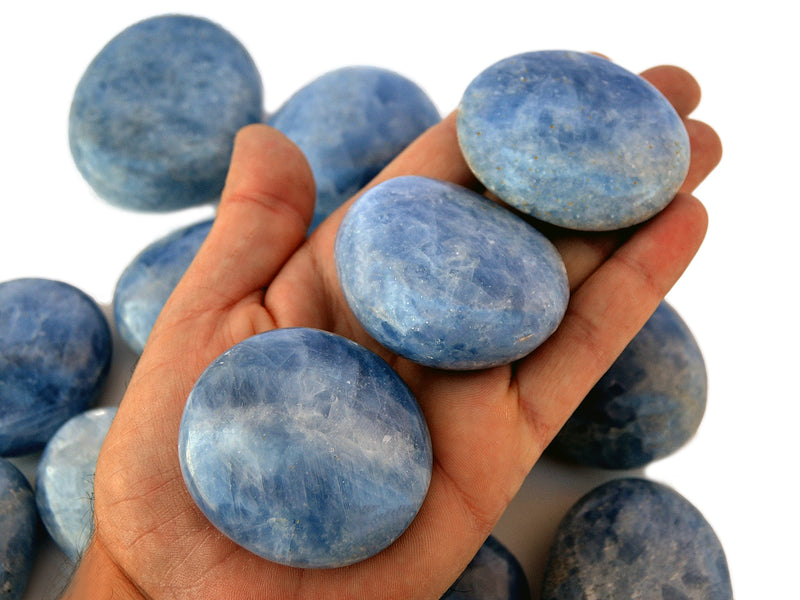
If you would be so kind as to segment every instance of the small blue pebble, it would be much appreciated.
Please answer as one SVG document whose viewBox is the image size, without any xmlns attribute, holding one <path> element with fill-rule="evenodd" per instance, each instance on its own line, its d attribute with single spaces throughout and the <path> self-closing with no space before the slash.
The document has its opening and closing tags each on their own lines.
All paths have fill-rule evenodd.
<svg viewBox="0 0 800 600">
<path fill-rule="evenodd" d="M 261 79 L 254 62 L 239 41 L 215 23 L 191 16 L 165 15 L 144 20 L 122 31 L 105 46 L 89 65 L 77 86 L 69 115 L 69 141 L 74 160 L 80 172 L 100 197 L 117 206 L 142 211 L 168 211 L 206 203 L 219 197 L 225 180 L 235 134 L 242 126 L 263 120 L 263 96 Z"/>
<path fill-rule="evenodd" d="M 667 302 L 663 302 L 611 367 L 590 392 L 550 445 L 552 452 L 584 465 L 609 469 L 623 469 L 638 468 L 671 454 L 687 443 L 699 428 L 705 410 L 707 394 L 707 377 L 703 356 L 687 325 Z"/>
<path fill-rule="evenodd" d="M 485 197 L 455 185 L 421 177 L 411 176 L 391 179 L 367 191 L 350 208 L 339 229 L 335 245 L 335 259 L 339 280 L 348 304 L 364 328 L 385 347 L 422 365 L 455 370 L 478 369 L 509 363 L 531 352 L 556 329 L 566 310 L 569 292 L 565 266 L 553 245 L 528 223 Z"/>
<path fill-rule="evenodd" d="M 116 327 L 122 339 L 137 354 L 141 353 L 158 316 L 171 293 L 188 268 L 206 237 L 213 223 L 213 219 L 180 229 L 146 247 L 125 269 L 117 283 L 113 299 L 113 310 Z"/>
<path fill-rule="evenodd" d="M 656 598 L 660 600 L 732 600 L 732 591 L 726 558 L 717 536 L 698 509 L 671 488 L 643 479 L 628 478 L 613 480 L 592 490 L 577 502 L 559 524 L 549 555 L 543 581 L 542 600 L 599 600 L 629 598 Z"/>
<path fill-rule="evenodd" d="M 269 124 L 281 131 L 297 144 L 307 157 L 315 178 L 318 193 L 312 229 L 364 186 L 417 137 L 440 119 L 438 110 L 423 90 L 407 78 L 388 70 L 367 66 L 351 66 L 326 73 L 297 92 L 268 120 Z"/>
<path fill-rule="evenodd" d="M 38 522 L 33 490 L 27 480 L 11 462 L 0 458 L 0 597 L 4 600 L 20 600 L 23 596 L 35 560 Z"/>
<path fill-rule="evenodd" d="M 297 567 L 324 568 L 348 565 L 374 555 L 399 537 L 416 515 L 427 492 L 432 470 L 432 447 L 426 424 L 414 397 L 396 373 L 379 356 L 344 338 L 314 329 L 294 328 L 274 330 L 242 341 L 220 356 L 201 374 L 188 399 L 180 427 L 179 460 L 190 493 L 210 522 L 239 545 L 271 561 Z"/>
<path fill-rule="evenodd" d="M 66 283 L 45 279 L 30 278 L 13 280 L 0 284 L 0 412 L 0 456 L 17 456 L 41 450 L 59 427 L 71 417 L 87 409 L 96 400 L 107 377 L 111 362 L 112 344 L 110 328 L 99 306 L 85 293 Z"/>
<path fill-rule="evenodd" d="M 99 408 L 87 411 L 70 419 L 60 428 L 47 444 L 38 465 L 35 498 L 42 521 L 53 540 L 72 561 L 77 563 L 88 545 L 94 526 L 93 520 L 94 476 L 100 450 L 116 413 L 117 408 Z"/>
<path fill-rule="evenodd" d="M 495 537 L 489 536 L 474 558 L 452 586 L 441 598 L 441 600 L 530 600 L 531 596 L 530 587 L 524 571 L 514 555 Z"/>
<path fill-rule="evenodd" d="M 564 51 L 541 51 L 516 55 L 500 61 L 479 74 L 466 88 L 458 109 L 457 128 L 459 142 L 466 160 L 478 179 L 500 198 L 524 212 L 549 223 L 578 230 L 610 230 L 634 225 L 656 214 L 672 200 L 687 174 L 690 155 L 689 137 L 678 114 L 660 92 L 646 80 L 605 59 L 593 55 Z"/>
</svg>

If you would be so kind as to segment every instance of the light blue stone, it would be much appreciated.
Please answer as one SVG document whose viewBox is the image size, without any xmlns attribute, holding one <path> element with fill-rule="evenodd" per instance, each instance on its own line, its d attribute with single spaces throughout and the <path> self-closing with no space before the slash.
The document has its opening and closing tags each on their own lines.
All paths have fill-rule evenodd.
<svg viewBox="0 0 800 600">
<path fill-rule="evenodd" d="M 495 537 L 489 536 L 465 570 L 447 592 L 442 596 L 441 600 L 530 600 L 531 596 L 530 587 L 524 571 L 514 555 Z"/>
<path fill-rule="evenodd" d="M 653 461 L 670 455 L 688 442 L 699 428 L 705 410 L 707 394 L 707 377 L 703 356 L 687 325 L 670 305 L 664 300 L 611 367 L 590 392 L 553 441 L 550 447 L 553 453 L 588 466 L 612 469 L 626 469 L 642 467 Z"/>
<path fill-rule="evenodd" d="M 295 142 L 305 154 L 313 171 L 317 188 L 317 199 L 312 229 L 365 185 L 418 136 L 441 119 L 435 105 L 417 84 L 390 70 L 367 66 L 351 66 L 328 72 L 295 93 L 267 122 Z"/>
<path fill-rule="evenodd" d="M 577 230 L 610 230 L 630 226 L 648 219 L 666 206 L 676 194 L 688 171 L 690 152 L 689 139 L 680 117 L 662 94 L 646 80 L 605 59 L 593 55 L 564 51 L 540 51 L 511 56 L 489 67 L 469 84 L 459 104 L 457 124 L 458 137 L 465 159 L 479 180 L 502 200 L 541 220 Z"/>
<path fill-rule="evenodd" d="M 0 284 L 0 409 L 0 456 L 17 456 L 41 450 L 59 427 L 71 417 L 87 409 L 97 398 L 107 377 L 111 362 L 112 344 L 110 328 L 99 306 L 82 291 L 66 283 L 45 279 L 30 278 L 13 280 Z"/>
<path fill-rule="evenodd" d="M 508 363 L 528 354 L 556 329 L 566 310 L 569 293 L 565 267 L 558 252 L 547 239 L 526 222 L 487 198 L 455 185 L 421 177 L 411 176 L 392 179 L 369 190 L 353 204 L 340 226 L 335 245 L 335 259 L 339 281 L 348 304 L 365 329 L 386 348 L 416 362 L 433 367 L 462 370 L 483 368 Z"/>
<path fill-rule="evenodd" d="M 23 596 L 33 566 L 36 553 L 38 521 L 33 491 L 27 480 L 11 462 L 0 458 L 0 597 L 4 600 L 20 600 Z"/>
<path fill-rule="evenodd" d="M 253 61 L 241 43 L 218 25 L 202 18 L 179 15 L 165 15 L 144 20 L 129 27 L 112 39 L 91 62 L 77 86 L 69 115 L 69 143 L 77 168 L 98 195 L 114 205 L 142 211 L 167 211 L 210 202 L 219 197 L 226 177 L 234 136 L 240 128 L 263 119 L 263 97 L 261 80 Z"/>
<path fill-rule="evenodd" d="M 697 508 L 670 487 L 643 479 L 625 478 L 610 481 L 589 492 L 574 505 L 559 524 L 549 555 L 543 579 L 541 600 L 570 600 L 640 598 L 656 598 L 660 600 L 732 600 L 732 593 L 729 572 L 723 549 L 714 531 Z"/>
<path fill-rule="evenodd" d="M 141 353 L 158 316 L 175 287 L 185 273 L 208 234 L 213 223 L 213 219 L 180 229 L 152 243 L 136 256 L 126 268 L 117 283 L 113 299 L 113 310 L 115 323 L 120 336 L 135 353 Z"/>
<path fill-rule="evenodd" d="M 77 563 L 88 545 L 93 529 L 94 476 L 99 453 L 117 410 L 113 407 L 89 410 L 74 417 L 62 425 L 46 446 L 37 468 L 36 503 L 43 523 L 49 534 L 59 547 L 72 561 Z"/>
<path fill-rule="evenodd" d="M 179 452 L 181 467 L 190 493 L 211 522 L 235 542 L 266 559 L 291 566 L 320 568 L 343 566 L 366 558 L 385 548 L 403 532 L 416 515 L 427 492 L 432 468 L 432 448 L 425 420 L 410 390 L 381 358 L 347 339 L 314 329 L 292 328 L 271 331 L 245 340 L 220 356 L 201 375 L 189 396 L 180 427 Z"/>
</svg>

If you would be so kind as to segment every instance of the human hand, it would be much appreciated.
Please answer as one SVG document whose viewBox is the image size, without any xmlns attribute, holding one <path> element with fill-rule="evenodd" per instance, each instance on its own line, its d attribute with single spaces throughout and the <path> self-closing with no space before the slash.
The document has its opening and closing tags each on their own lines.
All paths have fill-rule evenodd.
<svg viewBox="0 0 800 600">
<path fill-rule="evenodd" d="M 95 533 L 65 598 L 283 599 L 356 598 L 437 599 L 459 575 L 489 533 L 552 437 L 653 311 L 698 250 L 706 229 L 706 210 L 689 194 L 718 163 L 722 151 L 715 133 L 703 123 L 686 120 L 692 146 L 692 165 L 681 191 L 664 211 L 643 225 L 625 231 L 585 234 L 542 226 L 561 253 L 567 268 L 572 294 L 566 316 L 553 336 L 527 357 L 513 364 L 481 371 L 449 372 L 426 368 L 389 353 L 367 335 L 348 308 L 338 285 L 333 260 L 334 237 L 348 203 L 305 238 L 313 211 L 314 191 L 310 169 L 298 149 L 278 132 L 260 124 L 243 129 L 237 138 L 228 179 L 214 226 L 196 258 L 162 312 L 136 368 L 100 456 L 95 476 Z M 178 429 L 185 401 L 197 377 L 213 359 L 238 341 L 274 327 L 311 326 L 341 334 L 378 353 L 391 364 L 414 392 L 425 415 L 433 441 L 434 465 L 429 493 L 416 519 L 399 539 L 375 557 L 338 569 L 306 570 L 269 563 L 238 546 L 211 526 L 188 494 L 178 462 Z M 481 190 L 459 153 L 453 114 L 424 134 L 377 177 L 376 181 L 409 174 L 428 176 Z M 685 120 L 697 104 L 701 93 L 691 76 L 674 67 L 658 67 L 643 74 L 667 96 Z"/>
</svg>

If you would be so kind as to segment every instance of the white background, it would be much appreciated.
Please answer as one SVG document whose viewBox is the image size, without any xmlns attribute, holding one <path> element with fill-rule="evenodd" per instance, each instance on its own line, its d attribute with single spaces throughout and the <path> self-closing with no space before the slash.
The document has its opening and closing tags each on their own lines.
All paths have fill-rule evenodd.
<svg viewBox="0 0 800 600">
<path fill-rule="evenodd" d="M 798 361 L 797 277 L 798 163 L 797 53 L 793 20 L 774 0 L 746 4 L 678 0 L 670 3 L 631 1 L 514 2 L 499 0 L 484 3 L 419 1 L 389 2 L 153 2 L 132 2 L 12 3 L 0 22 L 1 143 L 0 281 L 28 275 L 66 280 L 108 305 L 119 273 L 144 246 L 175 228 L 213 214 L 208 207 L 169 214 L 138 214 L 111 207 L 95 197 L 74 168 L 67 144 L 67 117 L 73 89 L 89 61 L 113 35 L 140 19 L 171 11 L 210 17 L 236 35 L 250 51 L 263 76 L 267 111 L 274 111 L 294 90 L 327 70 L 351 64 L 371 64 L 395 69 L 423 86 L 443 113 L 453 109 L 468 82 L 492 62 L 522 51 L 550 49 L 600 51 L 634 72 L 662 63 L 679 64 L 697 76 L 705 97 L 695 116 L 712 124 L 724 139 L 722 166 L 695 192 L 710 211 L 710 230 L 699 256 L 668 298 L 691 327 L 705 354 L 710 378 L 708 409 L 698 435 L 680 452 L 646 468 L 643 475 L 673 485 L 706 515 L 726 549 L 736 598 L 795 598 L 799 530 L 795 495 Z M 522 561 L 536 587 L 551 532 L 571 502 L 601 480 L 622 475 L 578 469 L 566 470 L 545 460 L 535 469 L 496 531 Z M 58 554 L 49 549 L 37 568 L 26 599 L 52 598 Z M 122 351 L 117 381 L 102 402 L 115 404 L 132 360 Z"/>
</svg>

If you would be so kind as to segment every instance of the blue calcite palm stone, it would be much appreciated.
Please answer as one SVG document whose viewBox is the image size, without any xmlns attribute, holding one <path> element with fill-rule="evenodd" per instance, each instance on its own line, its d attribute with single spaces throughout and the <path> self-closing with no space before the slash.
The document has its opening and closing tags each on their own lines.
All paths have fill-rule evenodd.
<svg viewBox="0 0 800 600">
<path fill-rule="evenodd" d="M 307 157 L 315 177 L 317 193 L 313 228 L 365 185 L 414 139 L 441 118 L 433 102 L 417 84 L 392 71 L 370 66 L 350 66 L 326 73 L 298 91 L 268 120 L 269 124 L 281 131 L 296 143 Z"/>
<path fill-rule="evenodd" d="M 141 21 L 122 31 L 103 48 L 88 66 L 76 88 L 69 116 L 69 142 L 74 160 L 80 172 L 99 196 L 117 206 L 140 211 L 168 211 L 217 200 L 224 184 L 235 134 L 242 126 L 263 120 L 263 96 L 261 79 L 254 62 L 240 42 L 217 24 L 201 18 L 179 15 L 164 15 Z"/>
<path fill-rule="evenodd" d="M 464 157 L 479 180 L 498 197 L 522 211 L 544 221 L 576 230 L 610 230 L 631 226 L 653 216 L 671 201 L 687 174 L 690 155 L 689 139 L 681 119 L 663 95 L 646 80 L 598 56 L 566 51 L 543 51 L 520 54 L 500 61 L 479 74 L 465 90 L 458 109 L 457 132 Z"/>
<path fill-rule="evenodd" d="M 530 600 L 531 596 L 530 588 L 526 575 L 516 558 L 497 538 L 489 536 L 465 570 L 447 592 L 442 596 L 440 600 Z"/>
<path fill-rule="evenodd" d="M 671 454 L 687 443 L 698 429 L 704 414 L 707 396 L 707 377 L 704 359 L 699 347 L 686 324 L 672 306 L 664 300 L 607 372 L 593 388 L 553 441 L 550 448 L 553 453 L 584 465 L 609 469 L 623 469 L 638 468 Z"/>
<path fill-rule="evenodd" d="M 188 489 L 201 510 L 218 529 L 240 545 L 269 560 L 296 567 L 323 568 L 348 565 L 374 555 L 399 537 L 416 515 L 427 492 L 432 470 L 432 449 L 427 427 L 417 402 L 397 374 L 378 356 L 347 339 L 315 329 L 291 328 L 270 331 L 245 340 L 221 355 L 201 375 L 189 396 L 180 427 L 179 450 L 180 463 Z"/>
<path fill-rule="evenodd" d="M 370 189 L 351 206 L 340 227 L 334 247 L 338 277 L 347 302 L 365 329 L 385 347 L 422 365 L 455 370 L 478 369 L 509 363 L 529 353 L 554 331 L 565 314 L 569 293 L 565 267 L 554 246 L 528 223 L 483 196 L 453 184 L 415 176 L 394 178 Z"/>
<path fill-rule="evenodd" d="M 62 425 L 46 446 L 37 468 L 35 499 L 43 523 L 49 534 L 59 547 L 76 564 L 88 545 L 93 529 L 94 474 L 100 450 L 116 413 L 116 407 L 92 409 L 74 417 Z"/>
<path fill-rule="evenodd" d="M 66 283 L 47 279 L 29 278 L 13 280 L 0 284 L 0 456 L 17 456 L 41 450 L 59 427 L 71 417 L 89 408 L 98 397 L 109 371 L 112 351 L 112 340 L 109 326 L 99 306 L 84 292 Z"/>
<path fill-rule="evenodd" d="M 175 287 L 185 273 L 208 234 L 213 223 L 212 219 L 180 229 L 152 243 L 139 253 L 124 270 L 116 285 L 113 300 L 113 311 L 116 327 L 121 337 L 134 352 L 141 353 L 158 316 Z"/>
<path fill-rule="evenodd" d="M 732 593 L 729 572 L 723 549 L 714 531 L 697 508 L 671 488 L 645 479 L 628 478 L 613 480 L 590 491 L 573 506 L 560 523 L 550 550 L 542 587 L 541 600 L 601 600 L 627 598 L 662 600 L 732 600 Z"/>
<path fill-rule="evenodd" d="M 7 600 L 18 600 L 22 598 L 33 566 L 36 553 L 37 532 L 38 522 L 33 490 L 25 477 L 10 461 L 0 458 L 0 598 Z"/>
</svg>

